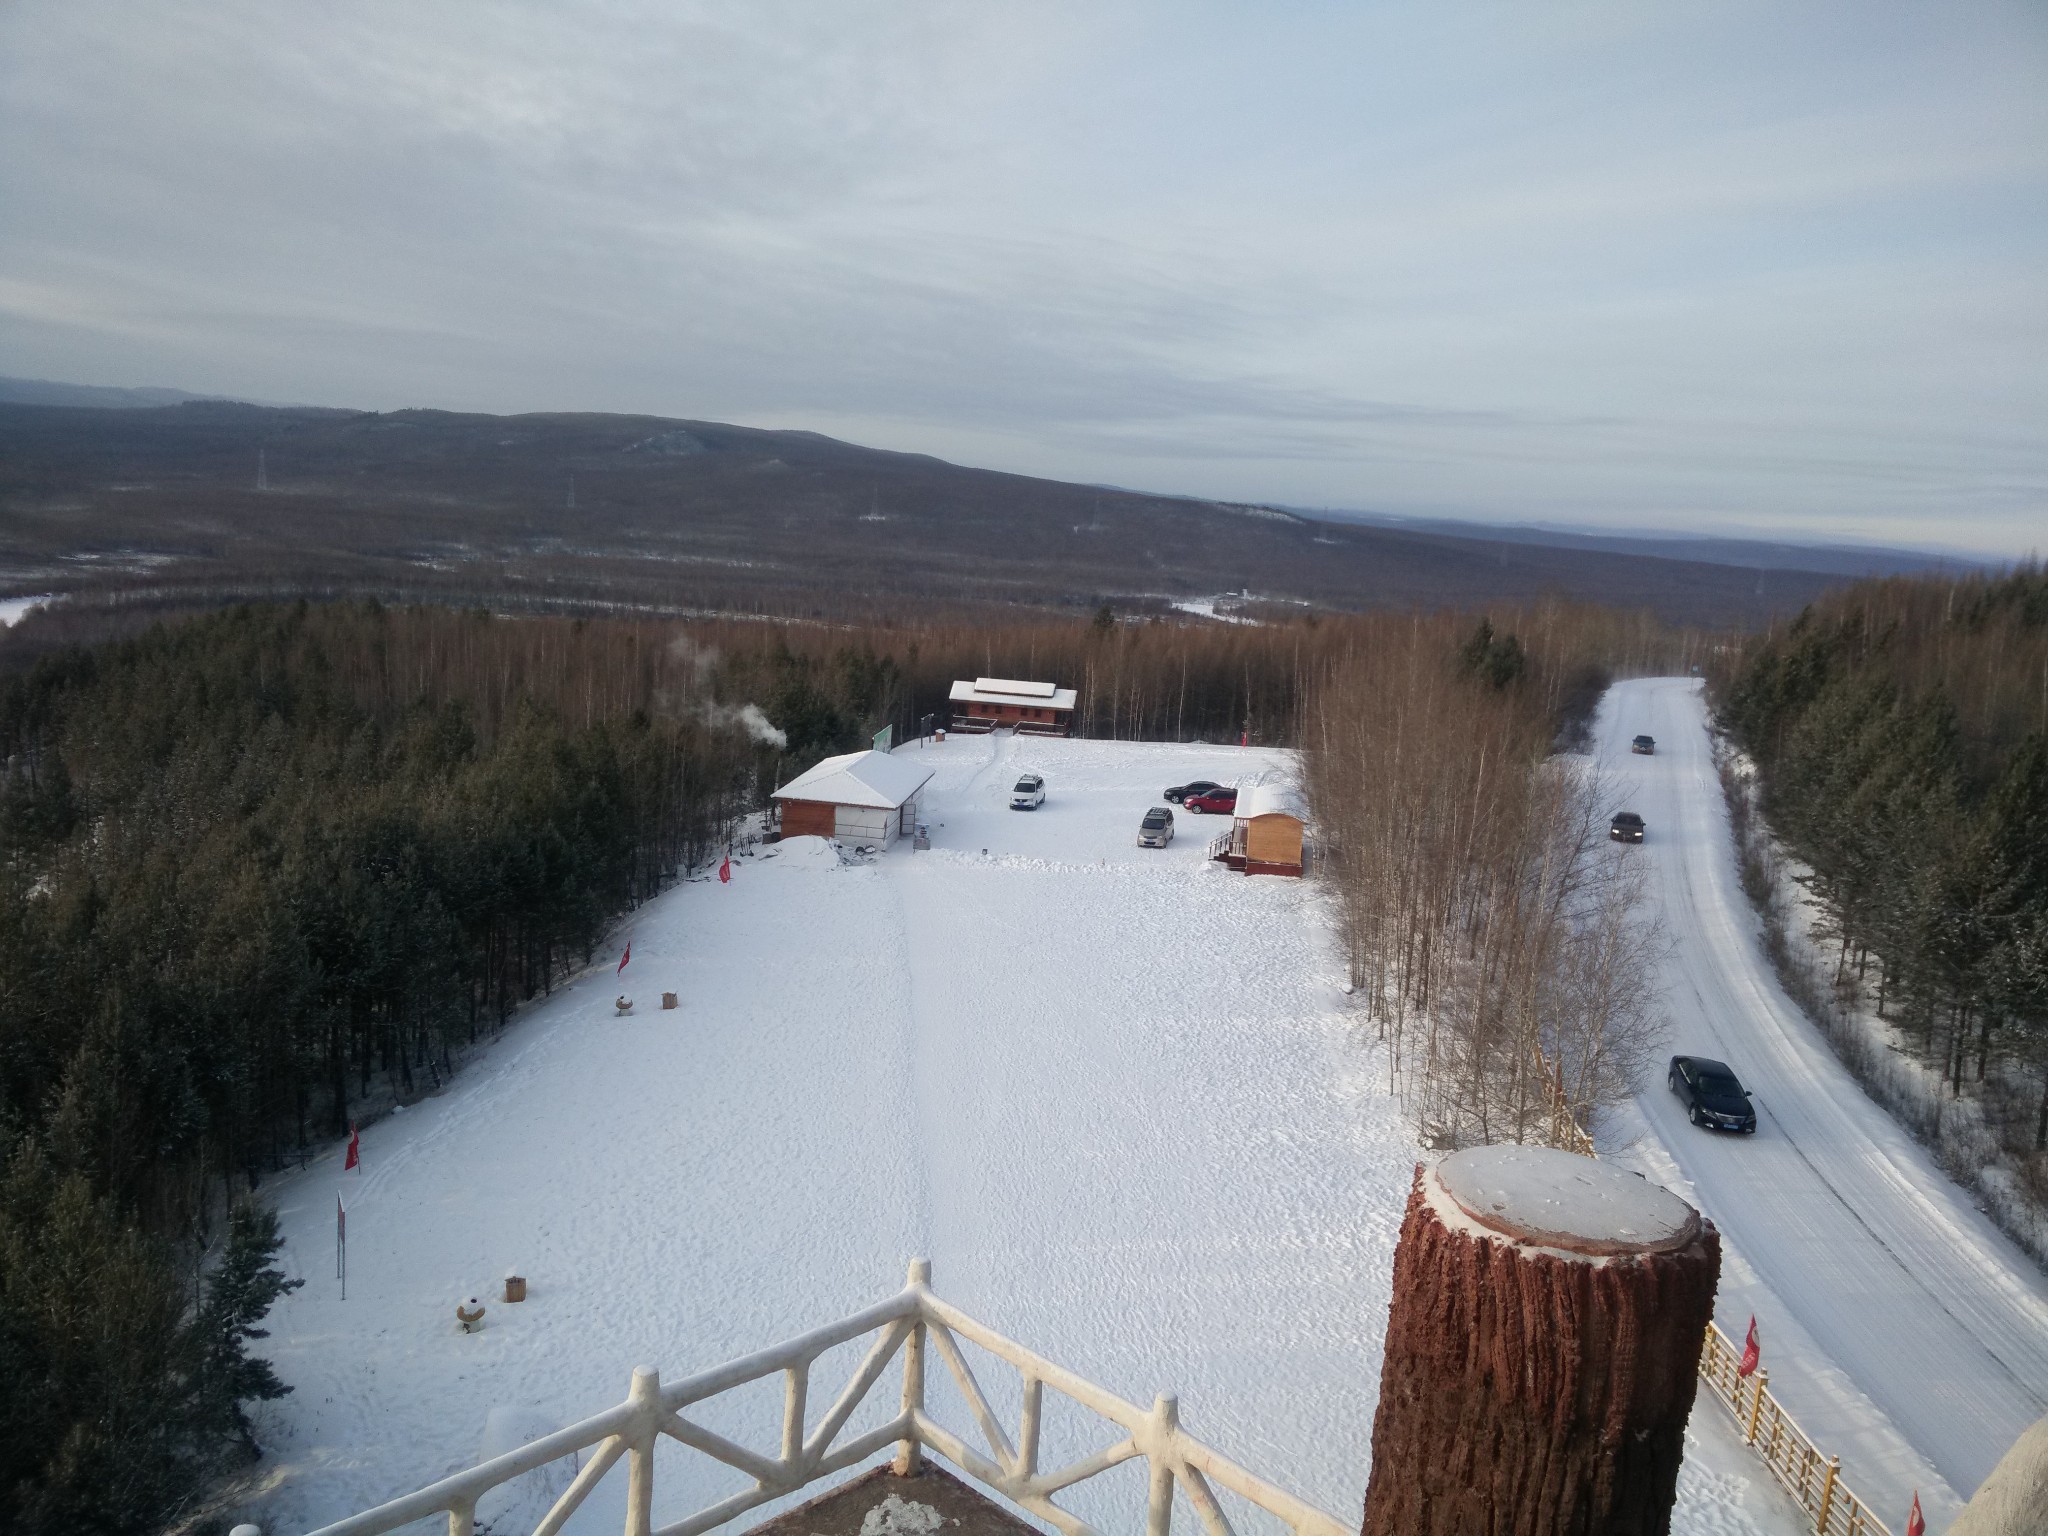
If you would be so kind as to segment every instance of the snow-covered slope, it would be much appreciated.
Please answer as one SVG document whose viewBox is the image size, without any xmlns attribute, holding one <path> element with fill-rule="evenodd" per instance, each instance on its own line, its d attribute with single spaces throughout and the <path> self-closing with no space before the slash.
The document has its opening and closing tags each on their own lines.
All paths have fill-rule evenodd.
<svg viewBox="0 0 2048 1536">
<path fill-rule="evenodd" d="M 1348 1519 L 1362 1502 L 1395 1239 L 1417 1151 L 1365 1041 L 1354 1038 L 1317 883 L 1233 875 L 1202 856 L 1221 820 L 1181 812 L 1179 840 L 1160 852 L 1135 847 L 1137 820 L 1168 783 L 1290 767 L 1284 753 L 991 737 L 928 748 L 933 849 L 845 864 L 812 839 L 737 864 L 733 882 L 684 885 L 636 913 L 624 978 L 604 966 L 531 1012 L 449 1092 L 364 1131 L 364 1170 L 346 1175 L 332 1154 L 280 1190 L 292 1266 L 310 1282 L 274 1313 L 274 1359 L 296 1392 L 261 1415 L 275 1482 L 252 1516 L 282 1536 L 422 1485 L 533 1426 L 565 1423 L 622 1399 L 633 1365 L 691 1373 L 842 1315 L 899 1287 L 908 1257 L 930 1255 L 938 1292 L 1021 1341 L 1141 1403 L 1172 1389 L 1190 1430 L 1274 1481 Z M 1792 1531 L 1707 1406 L 1682 1483 L 1681 1536 Z M 664 1447 L 656 1514 L 672 1518 L 731 1488 L 700 1459 Z M 532 1285 L 524 1305 L 491 1304 L 482 1333 L 457 1332 L 452 1307 L 516 1265 Z M 1114 1530 L 1141 1524 L 1143 1474 L 1124 1482 L 1076 1501 Z M 771 1447 L 779 1394 L 770 1389 L 715 1426 Z M 1048 804 L 1033 814 L 1006 810 L 1008 787 L 1027 768 L 1046 774 Z M 335 1192 L 350 1201 L 348 1298 L 332 1279 Z M 574 1528 L 616 1531 L 624 1480 L 615 1475 Z M 638 1000 L 631 1018 L 612 1012 L 622 986 Z"/>
<path fill-rule="evenodd" d="M 1617 803 L 1645 816 L 1649 833 L 1641 850 L 1667 925 L 1664 995 L 1673 1023 L 1670 1051 L 1724 1059 L 1754 1094 L 1759 1124 L 1755 1137 L 1725 1136 L 1692 1127 L 1658 1071 L 1638 1101 L 1641 1120 L 1624 1115 L 1601 1130 L 1603 1144 L 1643 1137 L 1634 1154 L 1650 1175 L 1688 1195 L 1722 1227 L 1728 1254 L 1718 1306 L 1720 1323 L 1739 1339 L 1752 1311 L 1759 1319 L 1772 1388 L 1820 1445 L 1843 1456 L 1845 1478 L 1899 1531 L 1914 1486 L 1936 1531 L 2026 1427 L 2048 1410 L 2048 1282 L 1849 1075 L 1774 980 L 1740 886 L 1697 681 L 1657 678 L 1620 683 L 1605 700 L 1597 732 L 1599 763 L 1616 778 Z M 1655 757 L 1632 756 L 1629 738 L 1645 731 L 1658 739 Z"/>
</svg>

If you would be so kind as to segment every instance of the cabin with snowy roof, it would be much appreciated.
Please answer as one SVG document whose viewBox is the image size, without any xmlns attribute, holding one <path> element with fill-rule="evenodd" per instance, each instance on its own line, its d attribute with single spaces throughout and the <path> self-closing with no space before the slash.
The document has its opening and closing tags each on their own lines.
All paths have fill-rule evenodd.
<svg viewBox="0 0 2048 1536">
<path fill-rule="evenodd" d="M 774 792 L 782 837 L 813 835 L 884 848 L 916 829 L 923 790 L 934 771 L 913 758 L 898 757 L 884 751 L 866 750 L 825 759 Z"/>
<path fill-rule="evenodd" d="M 1240 786 L 1231 829 L 1211 843 L 1211 856 L 1231 869 L 1250 874 L 1304 875 L 1307 859 L 1307 810 L 1299 789 L 1291 779 L 1277 776 L 1262 778 Z"/>
<path fill-rule="evenodd" d="M 1019 734 L 1068 736 L 1077 699 L 1076 690 L 1060 688 L 1053 683 L 982 677 L 954 682 L 950 695 L 952 731 L 968 733 L 990 731 L 1003 726 L 1013 727 Z"/>
</svg>

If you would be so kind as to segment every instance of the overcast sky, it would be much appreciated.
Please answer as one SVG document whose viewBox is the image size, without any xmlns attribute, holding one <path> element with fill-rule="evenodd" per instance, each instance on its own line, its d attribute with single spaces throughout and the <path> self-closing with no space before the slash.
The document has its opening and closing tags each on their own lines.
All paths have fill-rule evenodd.
<svg viewBox="0 0 2048 1536">
<path fill-rule="evenodd" d="M 988 466 L 1168 491 L 1423 515 L 1947 545 L 2010 555 L 2048 549 L 2048 6 L 2039 2 L 1590 4 L 776 3 L 179 0 L 14 0 L 0 9 L 0 374 L 378 408 L 631 411 L 803 428 Z"/>
</svg>

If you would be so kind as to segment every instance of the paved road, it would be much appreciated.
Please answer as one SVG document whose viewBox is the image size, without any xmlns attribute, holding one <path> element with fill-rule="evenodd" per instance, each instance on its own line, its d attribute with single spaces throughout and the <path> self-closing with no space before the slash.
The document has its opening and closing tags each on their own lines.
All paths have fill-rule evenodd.
<svg viewBox="0 0 2048 1536">
<path fill-rule="evenodd" d="M 1778 984 L 1756 939 L 1757 926 L 1739 885 L 1697 681 L 1653 678 L 1621 683 L 1603 707 L 1596 751 L 1621 800 L 1648 819 L 1645 857 L 1666 924 L 1665 999 L 1672 1020 L 1671 1051 L 1719 1057 L 1732 1065 L 1755 1096 L 1760 1127 L 1753 1139 L 1692 1128 L 1659 1069 L 1637 1102 L 1651 1138 L 1645 1157 L 1666 1154 L 1734 1250 L 1728 1279 L 1774 1301 L 1779 1327 L 1766 1326 L 1767 1360 L 1790 1395 L 1801 1353 L 1808 1378 L 1832 1365 L 1865 1397 L 1826 1424 L 1830 1409 L 1790 1404 L 1828 1449 L 1830 1431 L 1873 1448 L 1886 1438 L 1867 1421 L 1879 1413 L 1965 1499 L 2024 1428 L 2048 1411 L 2048 1281 L 1857 1085 Z M 1868 1496 L 1903 1496 L 1912 1468 L 1870 1449 L 1861 1468 L 1845 1453 L 1845 1475 Z M 1629 738 L 1642 731 L 1658 738 L 1655 757 L 1631 756 Z M 1902 1506 L 1879 1510 L 1898 1530 Z"/>
</svg>

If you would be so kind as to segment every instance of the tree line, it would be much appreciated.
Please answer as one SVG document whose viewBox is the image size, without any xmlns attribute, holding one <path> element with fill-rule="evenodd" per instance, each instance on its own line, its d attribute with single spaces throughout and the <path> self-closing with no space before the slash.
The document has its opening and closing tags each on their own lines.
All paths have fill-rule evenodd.
<svg viewBox="0 0 2048 1536">
<path fill-rule="evenodd" d="M 495 1030 L 515 1006 L 591 959 L 613 918 L 722 842 L 756 790 L 758 745 L 694 704 L 694 669 L 649 637 L 589 624 L 348 606 L 239 609 L 44 658 L 0 685 L 0 1255 L 0 1500 L 12 1530 L 146 1530 L 164 1522 L 241 1441 L 239 1401 L 280 1389 L 241 1350 L 282 1278 L 267 1264 L 275 1229 L 244 1201 L 261 1179 L 343 1130 L 365 1102 L 429 1091 L 452 1071 L 452 1052 Z"/>
<path fill-rule="evenodd" d="M 1349 976 L 1395 1085 L 1434 1144 L 1448 1147 L 1496 1141 L 1578 1143 L 1592 1114 L 1632 1092 L 1661 1025 L 1648 977 L 1657 930 L 1643 908 L 1638 864 L 1606 840 L 1608 793 L 1597 772 L 1569 750 L 1583 744 L 1612 660 L 1636 670 L 1685 668 L 1697 645 L 1681 635 L 1631 651 L 1618 645 L 1611 615 L 1571 610 L 1479 620 L 1450 615 L 1385 624 L 1327 658 L 1314 683 L 1314 718 L 1303 740 L 1305 770 L 1327 877 L 1337 892 Z"/>
<path fill-rule="evenodd" d="M 1986 1119 L 2039 1205 L 2048 1205 L 2048 572 L 2030 564 L 2004 576 L 1878 580 L 1844 589 L 1724 656 L 1712 671 L 1720 721 L 1755 765 L 1768 824 L 1805 865 L 1835 947 L 1833 984 L 1843 1007 L 1869 1006 L 1896 1029 L 1899 1044 L 1939 1079 L 1951 1104 L 1968 1098 Z M 1922 1129 L 1939 1141 L 1946 1134 L 1938 1101 Z"/>
</svg>

